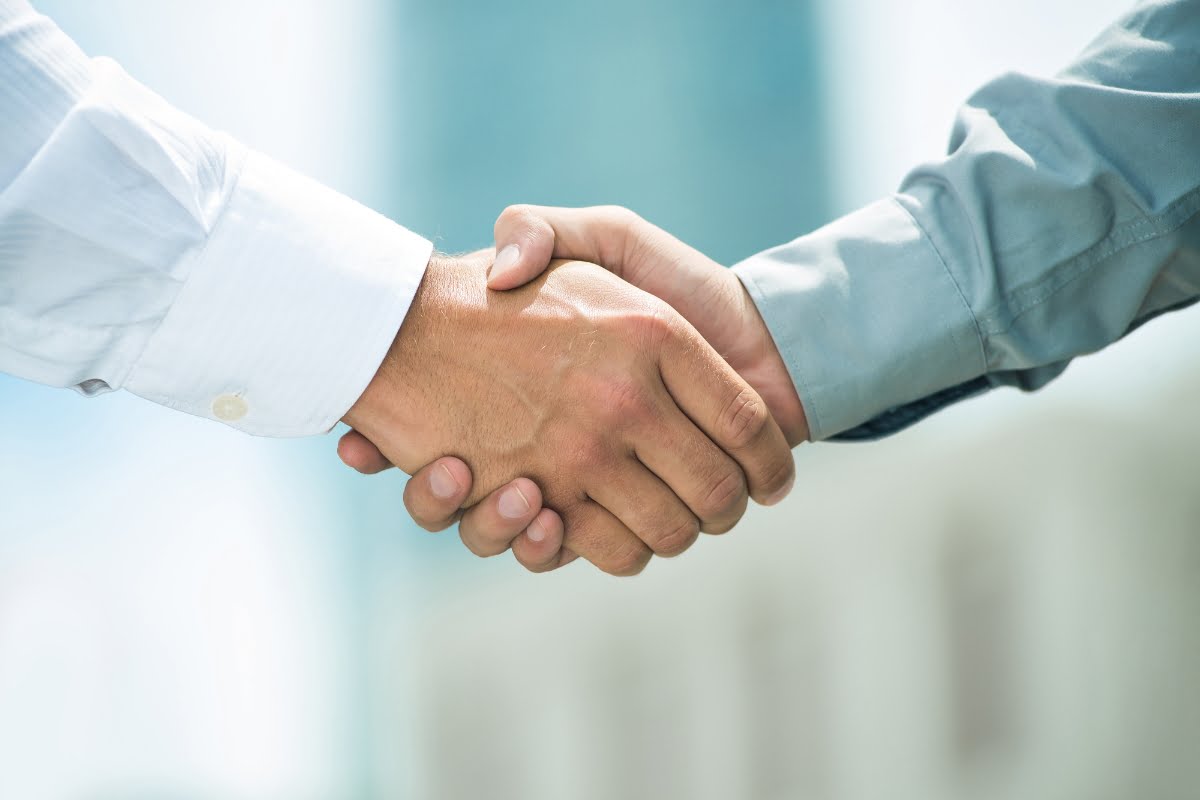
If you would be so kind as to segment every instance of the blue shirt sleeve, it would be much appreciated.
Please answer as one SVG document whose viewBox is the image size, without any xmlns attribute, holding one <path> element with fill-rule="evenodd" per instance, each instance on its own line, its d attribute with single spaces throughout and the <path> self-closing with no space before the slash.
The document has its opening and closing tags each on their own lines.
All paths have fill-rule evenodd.
<svg viewBox="0 0 1200 800">
<path fill-rule="evenodd" d="M 803 401 L 814 439 L 864 439 L 887 435 L 961 399 L 1002 384 L 1035 390 L 1059 375 L 1074 357 L 1101 349 L 1160 313 L 1190 305 L 1200 294 L 1200 2 L 1194 0 L 1145 2 L 1102 34 L 1072 65 L 1053 79 L 1007 74 L 983 87 L 961 108 L 946 158 L 911 171 L 897 194 L 791 243 L 754 256 L 735 267 L 775 337 Z"/>
</svg>

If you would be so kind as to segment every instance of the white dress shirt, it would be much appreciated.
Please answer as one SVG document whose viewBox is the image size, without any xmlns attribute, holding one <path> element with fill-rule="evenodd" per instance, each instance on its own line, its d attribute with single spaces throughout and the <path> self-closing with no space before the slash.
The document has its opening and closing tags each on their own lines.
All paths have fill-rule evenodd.
<svg viewBox="0 0 1200 800">
<path fill-rule="evenodd" d="M 371 211 L 208 128 L 169 105 L 106 59 L 90 59 L 53 23 L 21 0 L 0 0 L 0 371 L 49 385 L 71 387 L 89 395 L 123 389 L 174 409 L 221 421 L 256 435 L 301 436 L 327 431 L 345 414 L 372 378 L 406 314 L 432 250 L 429 242 Z"/>
</svg>

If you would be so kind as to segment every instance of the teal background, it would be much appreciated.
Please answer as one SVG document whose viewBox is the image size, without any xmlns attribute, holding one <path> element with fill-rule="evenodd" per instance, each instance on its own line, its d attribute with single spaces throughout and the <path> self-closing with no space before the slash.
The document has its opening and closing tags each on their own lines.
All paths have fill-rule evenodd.
<svg viewBox="0 0 1200 800">
<path fill-rule="evenodd" d="M 403 114 L 388 120 L 392 147 L 385 158 L 399 192 L 384 203 L 396 218 L 430 236 L 447 251 L 470 249 L 490 243 L 490 228 L 499 211 L 513 202 L 573 206 L 609 204 L 626 205 L 721 261 L 732 262 L 822 223 L 829 208 L 818 46 L 810 3 L 773 0 L 744 4 L 705 0 L 491 3 L 450 0 L 392 7 L 393 30 L 404 32 L 387 51 L 388 67 L 378 80 L 381 97 L 396 89 L 407 97 Z"/>
</svg>

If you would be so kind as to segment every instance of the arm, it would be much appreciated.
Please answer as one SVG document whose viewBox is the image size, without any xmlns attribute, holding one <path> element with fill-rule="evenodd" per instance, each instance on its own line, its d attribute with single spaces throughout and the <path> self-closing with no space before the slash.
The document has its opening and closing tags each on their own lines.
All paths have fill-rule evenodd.
<svg viewBox="0 0 1200 800">
<path fill-rule="evenodd" d="M 359 397 L 383 358 L 408 308 L 430 254 L 429 243 L 367 209 L 286 169 L 177 111 L 104 59 L 89 60 L 50 20 L 36 14 L 23 0 L 0 0 L 0 332 L 0 371 L 92 395 L 122 388 L 165 405 L 262 435 L 303 435 L 328 431 Z"/>
<path fill-rule="evenodd" d="M 1200 84 L 1200 5 L 1186 0 L 1145 3 L 1104 33 L 1074 64 L 1053 80 L 1008 74 L 980 89 L 960 112 L 947 158 L 912 171 L 898 194 L 794 242 L 753 257 L 735 267 L 780 346 L 805 405 L 814 438 L 868 438 L 890 433 L 966 396 L 1003 384 L 1034 390 L 1059 375 L 1072 358 L 1101 349 L 1158 313 L 1192 303 L 1200 290 Z"/>
<path fill-rule="evenodd" d="M 1146 2 L 1099 37 L 1071 67 L 1052 80 L 1009 74 L 980 89 L 960 113 L 946 159 L 914 169 L 896 194 L 787 244 L 753 256 L 735 267 L 782 356 L 803 406 L 811 439 L 862 438 L 890 433 L 956 400 L 999 384 L 1034 390 L 1060 374 L 1072 358 L 1101 349 L 1159 313 L 1191 304 L 1200 290 L 1200 5 L 1190 0 Z M 513 209 L 497 224 L 497 247 L 517 250 L 491 277 L 495 289 L 518 285 L 553 257 L 591 257 L 672 304 L 714 338 L 745 317 L 732 302 L 714 302 L 728 292 L 710 260 L 625 211 Z M 715 308 L 731 308 L 718 325 L 700 318 Z M 717 349 L 726 354 L 736 342 L 723 339 Z M 773 388 L 752 380 L 769 401 Z"/>
<path fill-rule="evenodd" d="M 1054 80 L 1009 74 L 981 89 L 961 111 L 946 159 L 914 170 L 897 194 L 791 243 L 750 258 L 733 269 L 754 302 L 743 304 L 722 267 L 623 209 L 512 208 L 497 223 L 498 259 L 490 283 L 498 290 L 522 284 L 552 257 L 588 257 L 674 305 L 761 393 L 793 442 L 806 438 L 864 439 L 891 433 L 949 404 L 999 384 L 1035 390 L 1061 373 L 1071 358 L 1103 348 L 1159 313 L 1192 304 L 1200 291 L 1200 5 L 1184 0 L 1145 3 L 1104 33 L 1075 63 Z M 409 510 L 429 514 L 423 481 Z"/>
<path fill-rule="evenodd" d="M 431 244 L 363 207 L 249 150 L 169 106 L 105 59 L 89 61 L 61 31 L 22 0 L 0 0 L 0 371 L 91 395 L 123 388 L 164 405 L 262 435 L 298 436 L 325 432 L 343 417 L 365 432 L 398 464 L 420 464 L 453 447 L 477 466 L 472 480 L 481 487 L 498 487 L 497 470 L 535 475 L 543 484 L 515 483 L 526 512 L 551 502 L 569 522 L 570 549 L 614 573 L 636 573 L 654 552 L 669 555 L 687 547 L 700 528 L 724 529 L 737 522 L 750 496 L 769 497 L 789 484 L 793 466 L 785 442 L 754 391 L 724 366 L 693 330 L 659 301 L 622 285 L 583 308 L 563 300 L 535 324 L 532 298 L 486 299 L 483 263 L 430 258 Z M 611 319 L 624 319 L 646 335 L 611 330 Z M 500 419 L 490 411 L 503 397 L 511 402 Z M 532 342 L 517 335 L 532 330 L 544 336 Z M 554 287 L 574 282 L 561 276 L 547 279 Z M 547 393 L 551 385 L 576 395 Z"/>
<path fill-rule="evenodd" d="M 550 270 L 531 286 L 512 292 L 488 292 L 484 280 L 490 258 L 432 260 L 409 314 L 380 370 L 345 418 L 396 465 L 409 471 L 452 449 L 473 466 L 476 485 L 493 488 L 514 474 L 525 474 L 541 485 L 547 503 L 566 521 L 566 548 L 614 574 L 635 574 L 653 554 L 674 556 L 691 545 L 701 530 L 716 533 L 730 529 L 743 514 L 749 494 L 762 502 L 780 498 L 790 487 L 795 470 L 785 440 L 762 401 L 681 316 L 664 303 L 591 264 L 567 263 Z M 477 555 L 495 555 L 508 547 L 474 549 Z M 465 503 L 475 504 L 483 494 L 473 491 Z"/>
</svg>

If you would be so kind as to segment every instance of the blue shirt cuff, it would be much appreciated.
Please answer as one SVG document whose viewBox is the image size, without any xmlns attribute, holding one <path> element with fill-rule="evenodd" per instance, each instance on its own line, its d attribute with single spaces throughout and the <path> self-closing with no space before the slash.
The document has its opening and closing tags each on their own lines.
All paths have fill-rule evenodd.
<svg viewBox="0 0 1200 800">
<path fill-rule="evenodd" d="M 975 381 L 986 372 L 983 344 L 972 311 L 935 247 L 908 211 L 892 198 L 873 204 L 807 236 L 752 257 L 733 267 L 757 306 L 783 356 L 803 404 L 814 442 L 859 429 L 862 435 L 847 434 L 849 438 L 873 438 L 912 423 L 945 404 L 982 390 L 987 382 Z"/>
</svg>

